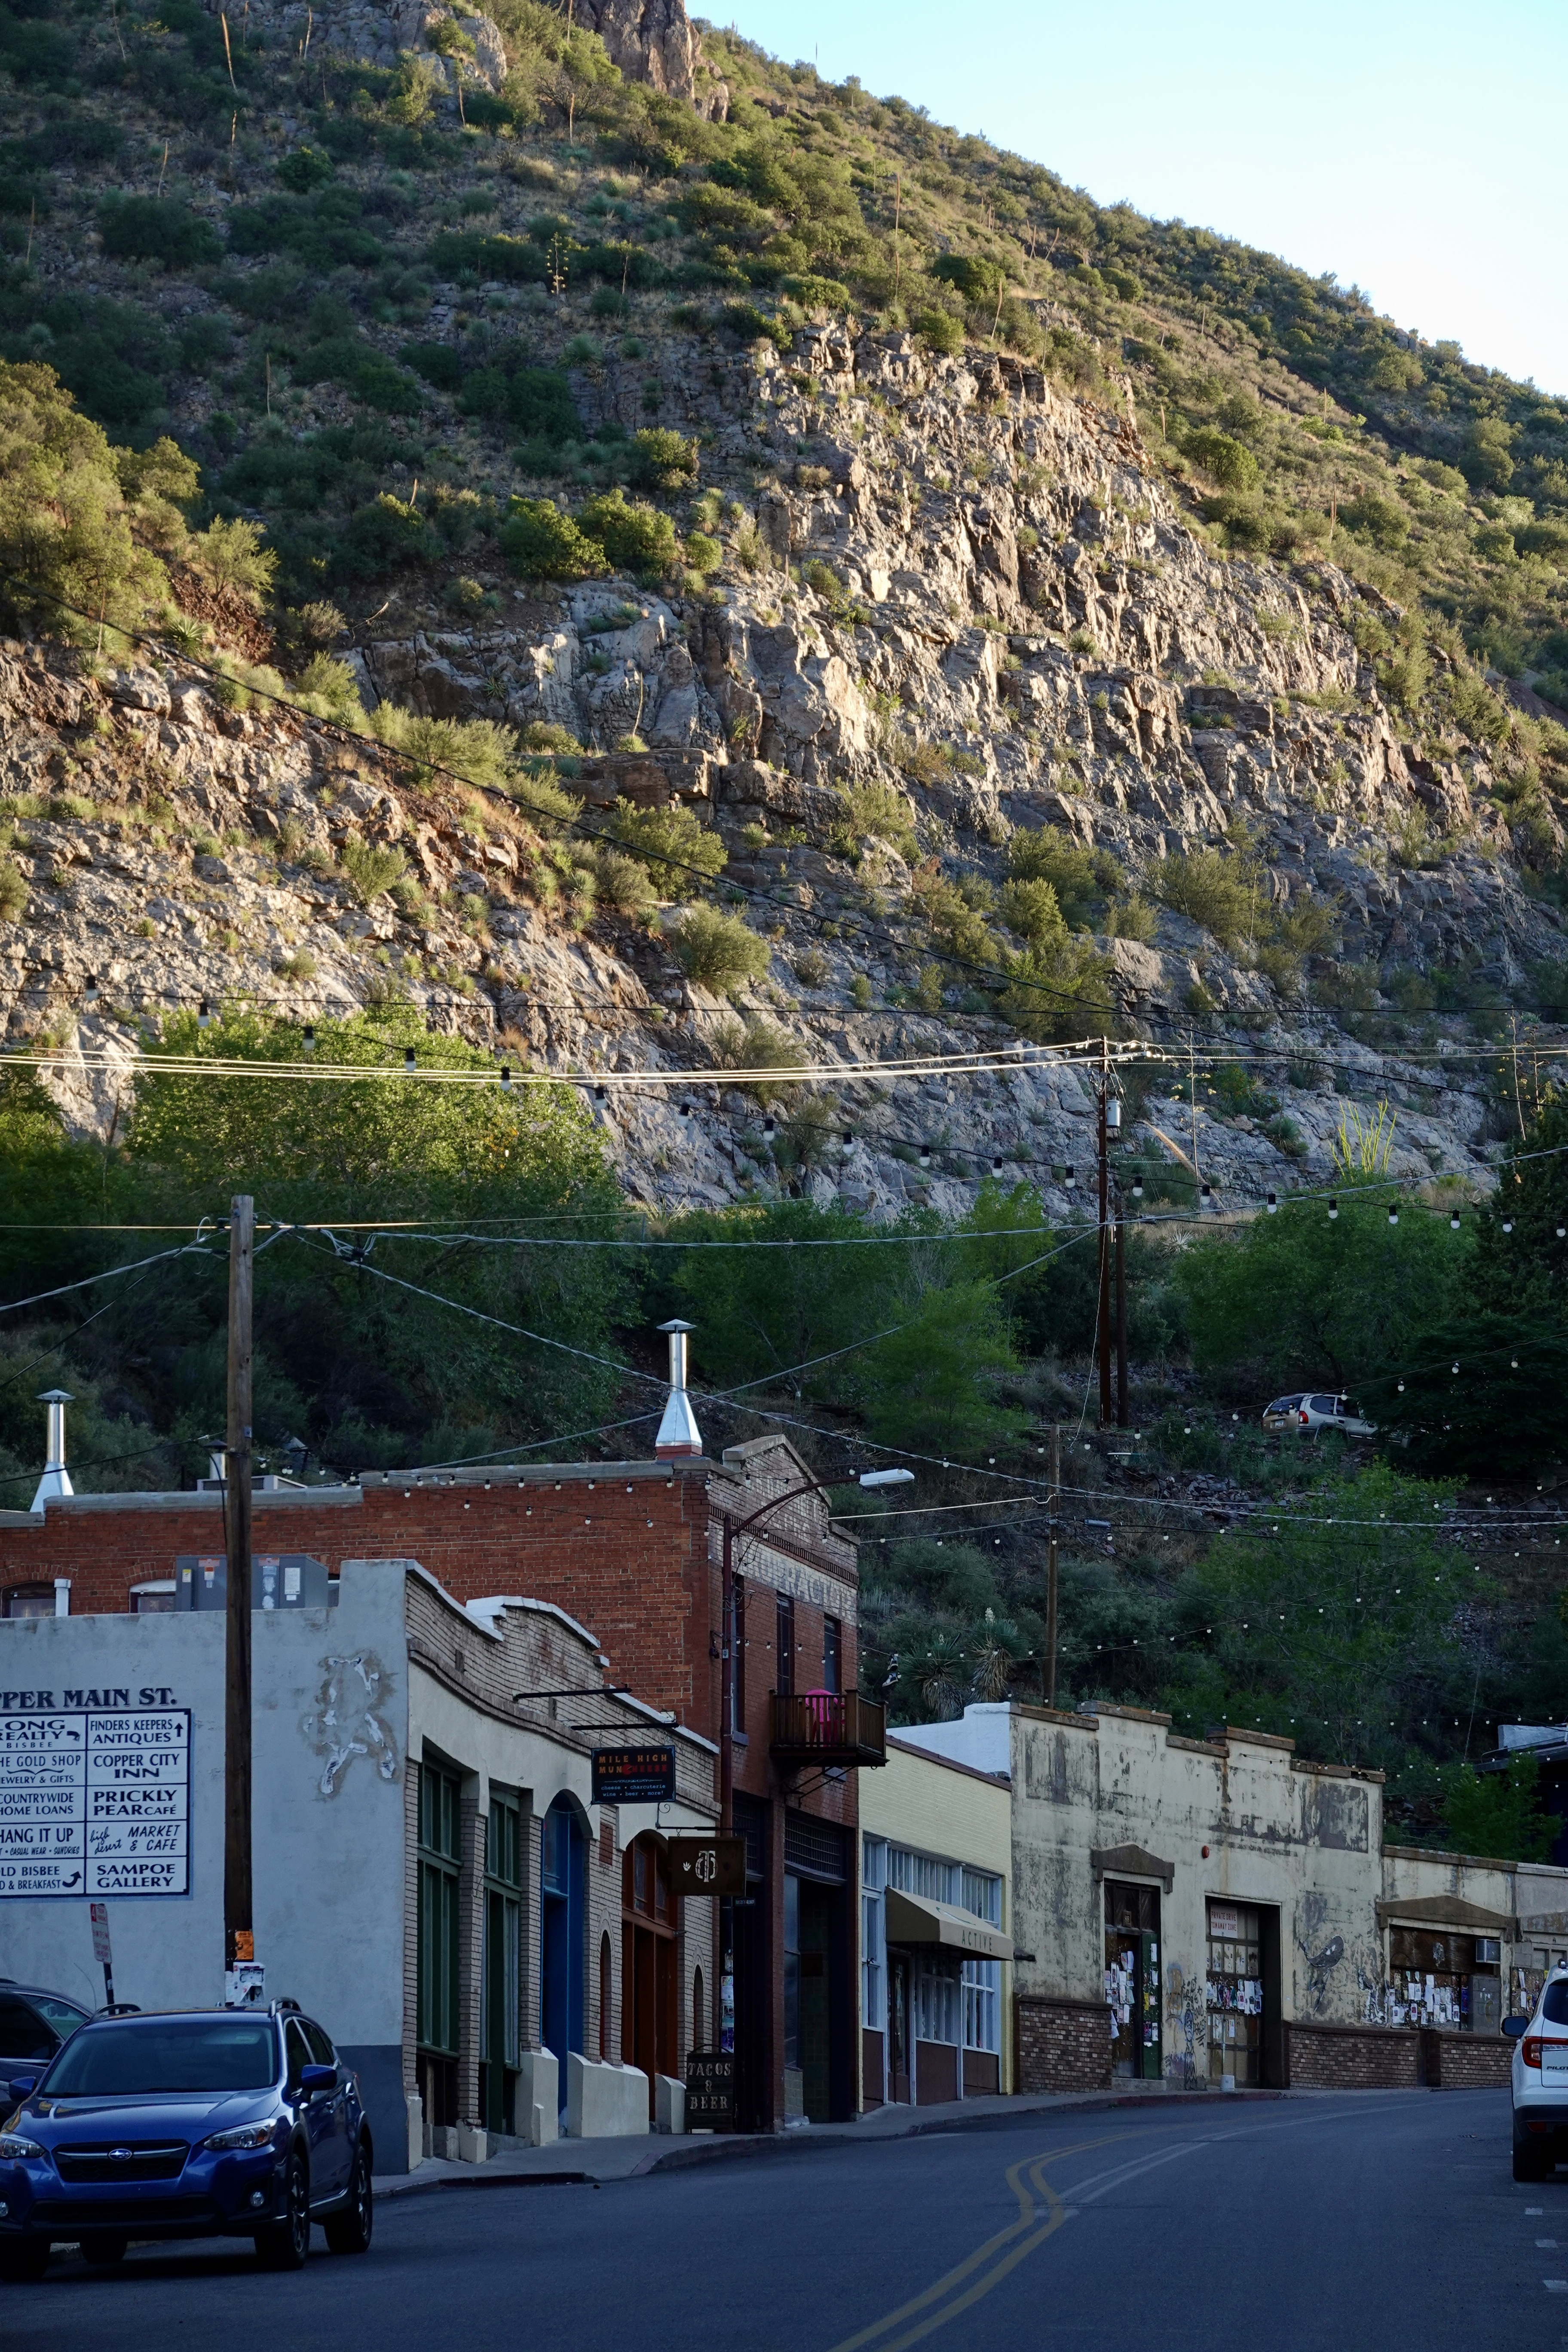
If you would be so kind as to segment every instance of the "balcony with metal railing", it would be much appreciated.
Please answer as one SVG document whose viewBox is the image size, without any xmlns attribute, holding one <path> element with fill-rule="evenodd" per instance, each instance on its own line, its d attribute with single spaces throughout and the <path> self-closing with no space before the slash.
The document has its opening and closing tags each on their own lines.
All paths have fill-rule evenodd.
<svg viewBox="0 0 1568 2352">
<path fill-rule="evenodd" d="M 885 1706 L 854 1690 L 837 1694 L 823 1690 L 770 1696 L 770 1752 L 774 1763 L 790 1769 L 809 1766 L 845 1768 L 876 1768 L 887 1763 Z"/>
</svg>

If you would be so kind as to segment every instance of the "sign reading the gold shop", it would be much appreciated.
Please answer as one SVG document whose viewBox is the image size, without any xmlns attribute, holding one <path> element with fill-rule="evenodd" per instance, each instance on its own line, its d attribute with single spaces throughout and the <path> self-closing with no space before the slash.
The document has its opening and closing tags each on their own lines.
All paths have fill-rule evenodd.
<svg viewBox="0 0 1568 2352">
<path fill-rule="evenodd" d="M 0 1714 L 0 1899 L 108 1895 L 183 1895 L 187 1893 L 191 1718 L 190 1709 L 111 1706 Z"/>
</svg>

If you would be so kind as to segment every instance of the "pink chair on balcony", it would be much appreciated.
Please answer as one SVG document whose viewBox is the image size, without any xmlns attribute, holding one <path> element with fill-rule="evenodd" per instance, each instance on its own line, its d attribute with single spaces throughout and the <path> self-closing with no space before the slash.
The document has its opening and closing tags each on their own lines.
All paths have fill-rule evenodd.
<svg viewBox="0 0 1568 2352">
<path fill-rule="evenodd" d="M 824 1689 L 815 1689 L 800 1694 L 811 1726 L 813 1745 L 831 1745 L 839 1728 L 841 1714 L 841 1698 L 839 1694 Z"/>
</svg>

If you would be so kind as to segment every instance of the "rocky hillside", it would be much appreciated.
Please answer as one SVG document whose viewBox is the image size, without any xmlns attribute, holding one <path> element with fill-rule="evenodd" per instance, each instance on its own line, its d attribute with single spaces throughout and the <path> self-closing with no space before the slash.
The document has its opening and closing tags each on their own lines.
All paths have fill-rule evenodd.
<svg viewBox="0 0 1568 2352">
<path fill-rule="evenodd" d="M 257 1004 L 300 1025 L 400 991 L 431 1024 L 557 1069 L 689 1069 L 691 1092 L 618 1096 L 600 1115 L 629 1195 L 670 1209 L 788 1184 L 881 1216 L 917 1202 L 956 1213 L 993 1170 L 1069 1212 L 1089 1160 L 1091 1099 L 1064 1048 L 1103 1034 L 1148 1050 L 1126 1068 L 1131 1134 L 1152 1189 L 1241 1206 L 1329 1171 L 1346 1115 L 1395 1109 L 1393 1172 L 1479 1190 L 1560 1034 L 1567 733 L 1525 677 L 1554 692 L 1556 408 L 1450 358 L 1409 351 L 1399 385 L 1355 300 L 1318 301 L 1317 339 L 1265 320 L 1254 257 L 1216 247 L 1193 286 L 1173 233 L 1087 209 L 1046 175 L 922 123 L 688 25 L 677 0 L 542 7 L 202 11 L 83 20 L 90 72 L 41 18 L 7 19 L 19 109 L 7 183 L 32 224 L 9 266 L 12 362 L 48 366 L 113 438 L 129 533 L 165 583 L 89 592 L 2 517 L 15 633 L 0 669 L 6 856 L 0 970 L 8 1044 L 84 1045 L 112 1066 L 47 1078 L 74 1127 L 110 1131 L 136 1055 L 176 1008 Z M 842 1066 L 1017 1047 L 1016 1067 L 872 1085 Z M 201 478 L 151 482 L 161 430 L 200 460 Z M 177 90 L 226 141 L 169 122 Z"/>
</svg>

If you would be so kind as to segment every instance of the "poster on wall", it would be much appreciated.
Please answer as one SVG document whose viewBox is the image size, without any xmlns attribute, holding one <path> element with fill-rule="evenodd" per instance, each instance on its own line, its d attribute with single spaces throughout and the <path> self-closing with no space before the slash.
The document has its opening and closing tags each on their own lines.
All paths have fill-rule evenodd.
<svg viewBox="0 0 1568 2352">
<path fill-rule="evenodd" d="M 59 1897 L 185 1895 L 189 1890 L 190 1710 L 110 1706 L 0 1715 L 0 1900 Z"/>
</svg>

